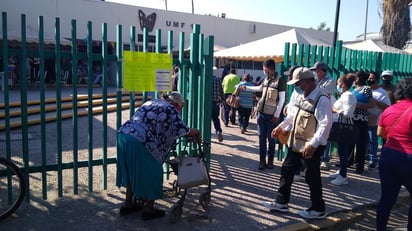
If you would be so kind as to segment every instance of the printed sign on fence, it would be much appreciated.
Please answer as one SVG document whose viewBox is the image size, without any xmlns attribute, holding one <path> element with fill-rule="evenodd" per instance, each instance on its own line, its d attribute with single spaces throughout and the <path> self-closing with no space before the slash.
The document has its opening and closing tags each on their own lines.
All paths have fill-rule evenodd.
<svg viewBox="0 0 412 231">
<path fill-rule="evenodd" d="M 171 87 L 171 73 L 173 60 L 171 54 L 159 53 L 140 52 L 124 51 L 123 56 L 123 89 L 130 91 L 169 91 Z"/>
</svg>

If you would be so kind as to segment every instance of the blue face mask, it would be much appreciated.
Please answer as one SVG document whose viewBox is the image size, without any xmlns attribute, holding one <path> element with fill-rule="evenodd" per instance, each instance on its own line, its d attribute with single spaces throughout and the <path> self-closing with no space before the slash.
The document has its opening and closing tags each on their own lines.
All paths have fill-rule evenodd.
<svg viewBox="0 0 412 231">
<path fill-rule="evenodd" d="M 337 92 L 341 94 L 343 91 L 343 89 L 339 86 L 337 84 L 336 88 Z"/>
<path fill-rule="evenodd" d="M 295 91 L 299 94 L 303 94 L 304 92 L 304 90 L 299 86 L 295 86 Z"/>
<path fill-rule="evenodd" d="M 268 77 L 268 73 L 264 71 L 263 72 L 264 77 Z"/>
</svg>

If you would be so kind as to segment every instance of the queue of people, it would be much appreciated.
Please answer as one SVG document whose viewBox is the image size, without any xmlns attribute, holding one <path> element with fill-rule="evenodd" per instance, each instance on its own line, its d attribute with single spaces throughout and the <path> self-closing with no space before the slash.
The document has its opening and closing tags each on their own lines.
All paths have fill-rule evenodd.
<svg viewBox="0 0 412 231">
<path fill-rule="evenodd" d="M 223 142 L 222 129 L 219 118 L 220 107 L 224 107 L 223 119 L 225 127 L 230 123 L 239 127 L 241 135 L 247 131 L 251 112 L 254 102 L 254 93 L 259 92 L 261 96 L 257 103 L 257 132 L 259 139 L 258 164 L 257 169 L 261 170 L 274 168 L 275 147 L 276 140 L 281 136 L 288 137 L 286 142 L 288 153 L 282 164 L 278 187 L 273 201 L 263 201 L 262 205 L 271 211 L 289 212 L 288 204 L 290 200 L 295 175 L 301 171 L 305 172 L 305 181 L 309 185 L 311 205 L 297 214 L 306 219 L 324 219 L 327 213 L 322 191 L 321 170 L 322 163 L 328 163 L 331 143 L 328 138 L 333 122 L 337 122 L 340 117 L 353 122 L 358 130 L 360 136 L 355 145 L 342 142 L 337 143 L 337 153 L 339 158 L 338 169 L 330 175 L 332 185 L 341 186 L 349 184 L 348 168 L 354 164 L 356 174 L 364 174 L 367 154 L 369 156 L 368 169 L 379 168 L 382 189 L 381 198 L 379 203 L 377 224 L 378 230 L 385 230 L 390 211 L 402 185 L 412 191 L 412 181 L 405 176 L 411 172 L 412 160 L 412 78 L 401 79 L 395 88 L 389 87 L 393 76 L 392 71 L 385 71 L 381 74 L 374 72 L 368 73 L 361 71 L 341 75 L 336 81 L 326 74 L 328 67 L 324 62 L 318 62 L 311 68 L 292 66 L 285 74 L 289 79 L 277 75 L 275 62 L 270 59 L 263 62 L 263 72 L 265 77 L 259 85 L 251 84 L 251 75 L 245 74 L 241 80 L 234 68 L 223 78 L 213 76 L 212 112 L 212 120 L 218 141 Z M 175 138 L 182 136 L 192 136 L 200 140 L 199 130 L 188 128 L 181 120 L 179 113 L 184 104 L 180 94 L 175 91 L 160 100 L 153 100 L 140 107 L 132 118 L 124 123 L 118 134 L 118 186 L 127 187 L 125 204 L 119 212 L 126 214 L 138 208 L 143 210 L 142 219 L 150 219 L 163 216 L 164 212 L 154 208 L 154 200 L 161 198 L 161 167 L 168 149 Z M 153 118 L 147 115 L 151 113 L 165 113 L 166 124 L 178 124 L 179 126 L 164 126 L 165 130 L 161 132 L 147 125 L 153 124 Z M 240 108 L 232 108 L 224 102 L 230 94 L 237 94 L 240 98 Z M 378 156 L 378 136 L 382 138 L 384 143 L 380 160 Z M 292 86 L 293 90 L 289 101 L 285 100 L 287 85 Z M 139 198 L 140 204 L 136 204 L 132 198 Z M 283 110 L 284 120 L 279 118 Z M 238 123 L 236 123 L 236 111 L 238 115 Z M 378 85 L 381 79 L 384 85 Z M 411 211 L 408 218 L 412 217 Z M 145 168 L 139 168 L 143 164 Z"/>
</svg>

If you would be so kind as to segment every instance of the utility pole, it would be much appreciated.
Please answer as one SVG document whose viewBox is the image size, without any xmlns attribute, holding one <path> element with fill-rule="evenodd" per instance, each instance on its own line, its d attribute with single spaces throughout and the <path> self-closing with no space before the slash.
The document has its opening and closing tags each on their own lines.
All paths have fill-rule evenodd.
<svg viewBox="0 0 412 231">
<path fill-rule="evenodd" d="M 368 14 L 368 6 L 369 0 L 366 0 L 366 6 L 365 19 L 364 34 L 364 42 L 366 39 L 367 30 Z"/>
<path fill-rule="evenodd" d="M 339 17 L 340 7 L 340 0 L 337 0 L 337 4 L 336 8 L 335 19 L 334 31 L 333 40 L 333 47 L 336 47 L 337 36 L 338 30 Z"/>
<path fill-rule="evenodd" d="M 191 1 L 192 5 L 192 14 L 194 14 L 194 0 Z"/>
</svg>

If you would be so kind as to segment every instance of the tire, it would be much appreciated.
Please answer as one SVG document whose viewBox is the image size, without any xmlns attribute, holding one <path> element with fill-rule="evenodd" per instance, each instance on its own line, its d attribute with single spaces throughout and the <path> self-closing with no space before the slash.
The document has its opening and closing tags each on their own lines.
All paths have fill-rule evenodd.
<svg viewBox="0 0 412 231">
<path fill-rule="evenodd" d="M 181 205 L 177 204 L 173 206 L 172 206 L 168 214 L 169 220 L 172 224 L 173 224 L 177 223 L 180 219 L 182 215 L 183 210 Z"/>
<path fill-rule="evenodd" d="M 207 209 L 209 204 L 211 200 L 211 195 L 210 191 L 206 191 L 208 192 L 204 192 L 200 194 L 199 199 L 199 203 L 205 211 Z"/>
<path fill-rule="evenodd" d="M 12 162 L 4 158 L 0 158 L 0 220 L 5 219 L 16 211 L 21 204 L 23 200 L 25 193 L 25 188 L 24 177 L 20 169 Z"/>
</svg>

